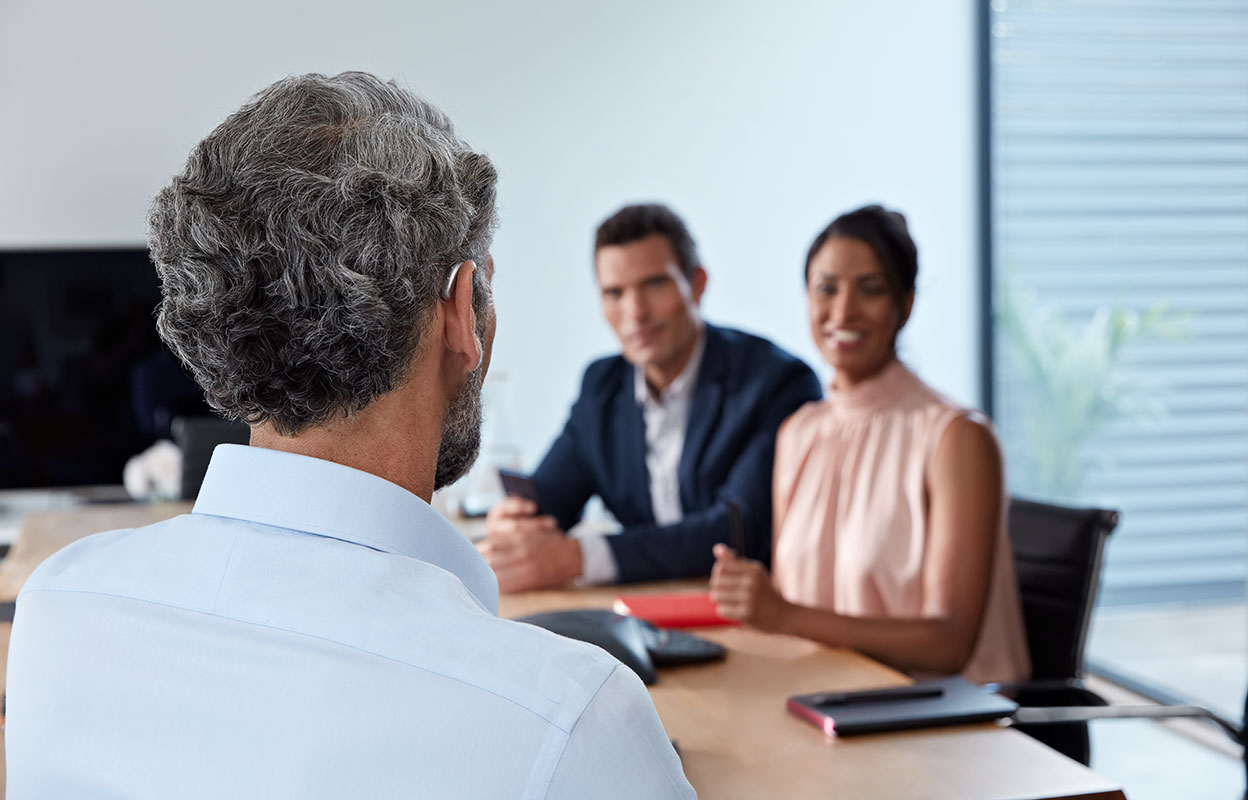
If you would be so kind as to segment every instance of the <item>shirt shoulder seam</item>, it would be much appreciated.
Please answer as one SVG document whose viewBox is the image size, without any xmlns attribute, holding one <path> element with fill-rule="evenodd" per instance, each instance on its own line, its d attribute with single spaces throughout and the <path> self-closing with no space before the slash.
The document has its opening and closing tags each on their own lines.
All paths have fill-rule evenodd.
<svg viewBox="0 0 1248 800">
<path fill-rule="evenodd" d="M 574 731 L 581 720 L 609 681 L 623 665 L 617 664 L 614 668 L 605 674 L 599 684 L 583 705 L 570 728 L 565 731 L 566 735 L 563 739 L 558 757 L 554 762 L 546 778 L 546 788 L 542 795 L 543 798 L 548 798 L 552 783 L 562 761 Z"/>
</svg>

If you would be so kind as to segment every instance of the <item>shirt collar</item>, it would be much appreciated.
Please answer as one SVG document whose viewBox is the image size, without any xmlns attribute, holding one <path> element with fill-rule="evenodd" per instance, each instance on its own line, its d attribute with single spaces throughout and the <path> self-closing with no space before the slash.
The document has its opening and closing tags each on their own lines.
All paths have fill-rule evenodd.
<svg viewBox="0 0 1248 800">
<path fill-rule="evenodd" d="M 644 368 L 640 365 L 634 365 L 634 382 L 635 398 L 638 405 L 643 407 L 650 403 L 667 404 L 674 399 L 692 395 L 704 353 L 706 341 L 706 335 L 704 326 L 699 325 L 695 347 L 686 365 L 670 385 L 662 391 L 657 399 L 652 396 L 645 379 Z"/>
<path fill-rule="evenodd" d="M 497 614 L 497 578 L 476 549 L 457 529 L 416 495 L 378 476 L 326 460 L 257 447 L 225 444 L 216 447 L 192 512 L 248 521 L 336 539 L 421 560 L 454 574 L 490 614 Z"/>
</svg>

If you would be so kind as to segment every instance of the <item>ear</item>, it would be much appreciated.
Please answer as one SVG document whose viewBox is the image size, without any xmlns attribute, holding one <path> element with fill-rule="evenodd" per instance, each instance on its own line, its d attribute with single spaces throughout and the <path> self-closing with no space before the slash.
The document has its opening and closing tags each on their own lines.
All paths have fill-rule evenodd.
<svg viewBox="0 0 1248 800">
<path fill-rule="evenodd" d="M 444 301 L 444 341 L 447 351 L 462 361 L 462 366 L 467 373 L 475 370 L 481 363 L 484 357 L 484 345 L 476 335 L 476 320 L 472 305 L 473 295 L 473 278 L 478 266 L 472 261 L 464 261 L 450 283 L 448 295 Z"/>
<path fill-rule="evenodd" d="M 700 265 L 695 268 L 690 281 L 693 299 L 695 303 L 699 303 L 702 295 L 706 288 L 709 277 L 707 271 Z"/>
<path fill-rule="evenodd" d="M 914 291 L 907 292 L 903 302 L 898 328 L 899 331 L 907 322 L 911 314 L 915 297 Z"/>
</svg>

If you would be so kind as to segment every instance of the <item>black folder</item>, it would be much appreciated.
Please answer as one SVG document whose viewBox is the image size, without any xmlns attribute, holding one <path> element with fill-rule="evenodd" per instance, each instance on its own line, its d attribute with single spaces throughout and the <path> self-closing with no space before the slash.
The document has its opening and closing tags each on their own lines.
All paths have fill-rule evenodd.
<svg viewBox="0 0 1248 800">
<path fill-rule="evenodd" d="M 847 735 L 987 721 L 1011 716 L 1018 708 L 1016 703 L 957 676 L 952 676 L 905 686 L 850 692 L 826 692 L 789 697 L 786 705 L 789 711 L 819 728 L 829 735 Z"/>
</svg>

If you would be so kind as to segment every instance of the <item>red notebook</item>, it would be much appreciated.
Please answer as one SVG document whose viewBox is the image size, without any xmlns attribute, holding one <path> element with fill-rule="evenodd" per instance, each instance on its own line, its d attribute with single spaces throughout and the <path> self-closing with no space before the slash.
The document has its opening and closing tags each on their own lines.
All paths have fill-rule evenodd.
<svg viewBox="0 0 1248 800">
<path fill-rule="evenodd" d="M 680 592 L 672 593 L 622 595 L 616 597 L 613 607 L 617 613 L 634 616 L 663 628 L 701 627 L 738 624 L 719 616 L 708 592 Z"/>
</svg>

